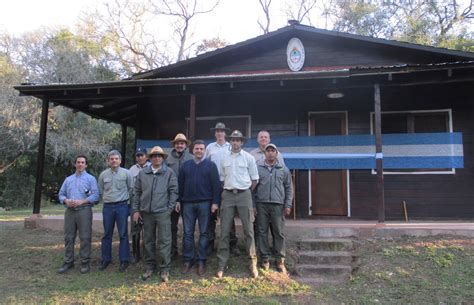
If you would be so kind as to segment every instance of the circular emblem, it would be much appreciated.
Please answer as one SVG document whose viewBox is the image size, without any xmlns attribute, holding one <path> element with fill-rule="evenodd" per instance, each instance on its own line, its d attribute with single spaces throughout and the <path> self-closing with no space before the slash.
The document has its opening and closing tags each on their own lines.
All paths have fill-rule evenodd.
<svg viewBox="0 0 474 305">
<path fill-rule="evenodd" d="M 290 70 L 295 71 L 300 71 L 304 65 L 305 55 L 304 47 L 301 41 L 297 38 L 293 38 L 289 40 L 287 47 L 287 62 L 290 69 Z"/>
</svg>

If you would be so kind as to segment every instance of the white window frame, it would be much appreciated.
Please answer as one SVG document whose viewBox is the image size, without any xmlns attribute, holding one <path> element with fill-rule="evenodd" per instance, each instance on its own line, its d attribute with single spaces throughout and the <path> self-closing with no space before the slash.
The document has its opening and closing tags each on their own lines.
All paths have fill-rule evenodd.
<svg viewBox="0 0 474 305">
<path fill-rule="evenodd" d="M 409 113 L 448 113 L 448 132 L 453 132 L 453 124 L 452 111 L 451 107 L 446 109 L 441 109 L 419 110 L 392 111 L 382 111 L 381 114 L 388 114 Z M 400 172 L 387 170 L 386 172 L 384 169 L 383 174 L 386 175 L 422 175 L 441 174 L 454 175 L 456 172 L 455 168 L 451 168 L 450 170 L 442 171 L 408 171 Z M 369 115 L 370 127 L 370 131 L 372 136 L 374 133 L 374 129 L 372 117 L 374 116 L 373 110 Z M 372 168 L 371 172 L 374 176 L 376 174 L 376 170 Z"/>
</svg>

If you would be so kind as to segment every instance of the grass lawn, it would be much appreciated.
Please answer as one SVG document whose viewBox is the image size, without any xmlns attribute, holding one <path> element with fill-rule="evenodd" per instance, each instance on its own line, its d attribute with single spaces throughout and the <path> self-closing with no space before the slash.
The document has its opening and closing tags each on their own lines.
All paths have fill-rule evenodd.
<svg viewBox="0 0 474 305">
<path fill-rule="evenodd" d="M 55 273 L 62 263 L 63 251 L 63 237 L 61 232 L 23 229 L 23 224 L 1 214 L 0 227 L 0 303 L 104 303 L 227 304 L 415 304 L 474 304 L 474 241 L 468 238 L 448 237 L 411 238 L 390 240 L 364 240 L 358 245 L 359 265 L 350 281 L 340 285 L 333 285 L 314 288 L 298 283 L 293 276 L 285 277 L 273 271 L 263 272 L 257 280 L 249 279 L 246 260 L 243 256 L 231 258 L 230 268 L 223 279 L 212 278 L 217 264 L 215 254 L 209 259 L 207 274 L 203 277 L 197 276 L 194 271 L 186 276 L 180 274 L 181 261 L 173 262 L 169 284 L 161 284 L 157 275 L 144 283 L 140 278 L 145 266 L 140 263 L 129 268 L 126 273 L 118 273 L 118 263 L 112 264 L 104 273 L 97 270 L 100 246 L 100 236 L 94 236 L 92 270 L 88 275 L 80 275 L 78 265 L 64 276 Z M 115 243 L 113 256 L 117 257 L 117 243 Z"/>
<path fill-rule="evenodd" d="M 23 219 L 32 215 L 32 208 L 28 209 L 13 209 L 9 211 L 3 211 L 5 210 L 0 211 L 0 222 L 8 222 L 23 221 Z M 55 205 L 47 205 L 41 207 L 41 215 L 64 215 L 64 206 L 60 204 Z"/>
</svg>

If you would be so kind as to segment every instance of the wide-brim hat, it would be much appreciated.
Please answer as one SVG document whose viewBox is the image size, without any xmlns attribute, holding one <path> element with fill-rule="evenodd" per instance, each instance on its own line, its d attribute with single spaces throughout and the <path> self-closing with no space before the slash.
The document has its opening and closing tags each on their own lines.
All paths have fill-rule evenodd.
<svg viewBox="0 0 474 305">
<path fill-rule="evenodd" d="M 229 137 L 229 139 L 236 138 L 237 138 L 243 141 L 244 142 L 246 142 L 246 138 L 243 136 L 242 132 L 238 130 L 234 130 Z"/>
<path fill-rule="evenodd" d="M 220 122 L 217 122 L 214 128 L 210 128 L 211 132 L 215 132 L 217 130 L 223 130 L 228 133 L 230 132 L 230 129 L 226 127 L 224 123 Z"/>
<path fill-rule="evenodd" d="M 165 160 L 168 156 L 168 154 L 159 146 L 154 146 L 150 151 L 148 154 L 149 159 L 150 158 L 154 155 L 161 155 Z"/>
<path fill-rule="evenodd" d="M 187 145 L 188 147 L 191 143 L 191 141 L 187 139 L 185 135 L 181 133 L 178 133 L 175 137 L 171 142 L 172 147 L 177 142 L 185 142 Z"/>
</svg>

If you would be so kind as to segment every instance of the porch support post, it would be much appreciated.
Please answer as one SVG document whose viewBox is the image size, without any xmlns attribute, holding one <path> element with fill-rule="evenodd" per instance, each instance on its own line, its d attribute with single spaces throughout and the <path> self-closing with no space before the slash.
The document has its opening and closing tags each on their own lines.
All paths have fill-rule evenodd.
<svg viewBox="0 0 474 305">
<path fill-rule="evenodd" d="M 196 120 L 196 96 L 195 94 L 191 94 L 190 99 L 190 107 L 189 114 L 190 112 L 189 131 L 189 135 L 188 135 L 191 141 L 195 140 Z"/>
<path fill-rule="evenodd" d="M 381 117 L 381 101 L 380 88 L 379 84 L 374 84 L 374 98 L 375 118 L 375 122 L 376 160 L 377 182 L 377 192 L 378 214 L 378 223 L 385 223 L 385 214 L 384 191 L 383 161 L 382 144 Z"/>
<path fill-rule="evenodd" d="M 43 98 L 42 103 L 42 107 L 40 127 L 38 151 L 36 169 L 36 177 L 34 198 L 33 207 L 33 214 L 37 216 L 40 212 L 41 198 L 43 178 L 44 169 L 45 149 L 46 141 L 47 125 L 49 106 L 49 101 Z"/>
<path fill-rule="evenodd" d="M 122 159 L 121 166 L 123 167 L 125 166 L 126 158 L 126 151 L 127 133 L 127 127 L 124 123 L 120 126 L 122 127 L 121 136 L 121 147 Z"/>
</svg>

